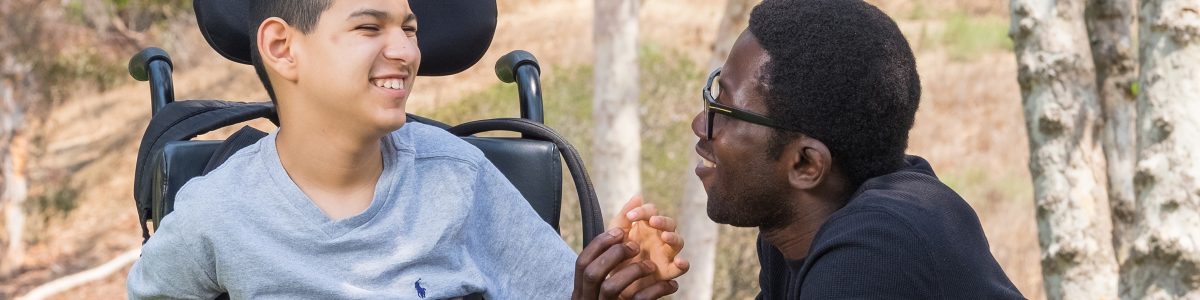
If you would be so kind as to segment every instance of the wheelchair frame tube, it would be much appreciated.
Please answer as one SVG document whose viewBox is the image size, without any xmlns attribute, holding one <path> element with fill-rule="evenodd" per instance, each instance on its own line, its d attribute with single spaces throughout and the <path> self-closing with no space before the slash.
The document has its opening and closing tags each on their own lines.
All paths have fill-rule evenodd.
<svg viewBox="0 0 1200 300">
<path fill-rule="evenodd" d="M 542 98 L 540 83 L 540 72 L 537 66 L 532 64 L 527 63 L 517 66 L 516 71 L 518 88 L 521 105 L 521 117 L 539 123 L 544 123 L 544 118 Z"/>
<path fill-rule="evenodd" d="M 170 58 L 165 50 L 155 47 L 149 47 L 140 51 L 131 58 L 128 64 L 128 72 L 135 80 L 142 81 L 149 81 L 151 92 L 152 115 L 156 114 L 161 108 L 174 101 L 174 96 L 172 76 L 172 63 Z"/>
<path fill-rule="evenodd" d="M 543 106 L 540 79 L 540 67 L 535 57 L 529 52 L 522 50 L 515 50 L 498 59 L 495 66 L 496 75 L 503 82 L 508 83 L 517 82 L 521 113 L 521 118 L 544 124 Z"/>
<path fill-rule="evenodd" d="M 170 63 L 160 60 L 156 60 L 149 63 L 149 73 L 150 77 L 149 81 L 151 89 L 152 115 L 156 114 L 161 108 L 174 101 L 173 83 L 172 76 L 172 68 Z"/>
</svg>

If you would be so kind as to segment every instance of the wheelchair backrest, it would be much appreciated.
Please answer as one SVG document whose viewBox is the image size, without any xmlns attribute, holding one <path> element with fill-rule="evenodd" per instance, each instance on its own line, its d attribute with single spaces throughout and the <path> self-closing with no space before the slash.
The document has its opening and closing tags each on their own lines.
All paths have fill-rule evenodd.
<svg viewBox="0 0 1200 300">
<path fill-rule="evenodd" d="M 196 136 L 215 129 L 261 117 L 272 118 L 274 113 L 270 103 L 245 103 L 209 100 L 190 100 L 170 103 L 155 115 L 142 140 L 135 178 L 135 197 L 143 226 L 147 220 L 157 226 L 161 219 L 173 210 L 176 194 L 189 180 L 213 170 L 234 153 L 264 137 L 266 133 L 247 126 L 223 141 L 189 140 Z M 511 138 L 486 138 L 467 136 L 462 138 L 480 149 L 520 192 L 543 220 L 558 231 L 561 202 L 562 173 L 559 147 L 551 141 Z M 445 124 L 410 115 L 409 122 L 421 122 L 445 128 Z"/>
</svg>

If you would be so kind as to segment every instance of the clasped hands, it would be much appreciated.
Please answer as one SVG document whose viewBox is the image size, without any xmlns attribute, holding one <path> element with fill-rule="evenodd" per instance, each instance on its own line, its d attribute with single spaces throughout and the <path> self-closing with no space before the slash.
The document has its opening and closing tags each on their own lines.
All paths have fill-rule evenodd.
<svg viewBox="0 0 1200 300">
<path fill-rule="evenodd" d="M 688 271 L 689 263 L 684 259 L 676 256 L 683 247 L 683 239 L 675 232 L 676 224 L 674 219 L 660 215 L 653 204 L 644 204 L 641 195 L 632 198 L 610 222 L 610 229 L 596 237 L 582 250 L 576 263 L 573 299 L 656 299 L 678 291 L 678 284 L 674 279 Z"/>
</svg>

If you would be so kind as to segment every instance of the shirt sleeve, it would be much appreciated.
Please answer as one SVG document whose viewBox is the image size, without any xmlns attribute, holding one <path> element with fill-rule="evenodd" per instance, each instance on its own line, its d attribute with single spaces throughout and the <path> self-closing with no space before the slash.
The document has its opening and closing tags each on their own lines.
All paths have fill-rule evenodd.
<svg viewBox="0 0 1200 300">
<path fill-rule="evenodd" d="M 933 268 L 928 252 L 907 224 L 895 216 L 883 211 L 862 211 L 835 218 L 816 238 L 822 241 L 812 248 L 814 252 L 809 254 L 813 260 L 803 279 L 800 299 L 937 299 L 941 296 L 934 281 Z"/>
<path fill-rule="evenodd" d="M 212 248 L 204 239 L 186 214 L 178 211 L 163 218 L 161 225 L 143 246 L 141 257 L 133 266 L 127 277 L 127 290 L 129 299 L 214 299 L 222 292 L 215 278 L 215 263 Z M 180 196 L 186 195 L 182 190 Z"/>
<path fill-rule="evenodd" d="M 486 160 L 482 160 L 474 187 L 474 202 L 465 229 L 468 242 L 467 247 L 473 259 L 480 267 L 488 286 L 487 299 L 566 299 L 570 297 L 573 284 L 573 267 L 576 255 L 549 224 L 542 220 L 519 192 L 496 167 Z"/>
</svg>

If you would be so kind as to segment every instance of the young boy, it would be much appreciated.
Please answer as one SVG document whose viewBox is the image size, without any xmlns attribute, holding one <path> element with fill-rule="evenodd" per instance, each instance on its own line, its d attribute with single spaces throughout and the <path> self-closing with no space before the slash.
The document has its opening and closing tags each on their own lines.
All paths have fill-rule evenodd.
<svg viewBox="0 0 1200 300">
<path fill-rule="evenodd" d="M 235 299 L 256 298 L 456 298 L 474 294 L 489 299 L 546 299 L 611 297 L 618 293 L 656 298 L 676 291 L 673 279 L 687 270 L 686 261 L 674 258 L 683 241 L 673 233 L 674 222 L 633 200 L 625 208 L 635 216 L 618 222 L 619 227 L 599 236 L 577 257 L 479 150 L 443 130 L 417 123 L 406 124 L 405 105 L 422 58 L 416 42 L 417 20 L 405 0 L 258 0 L 251 3 L 253 20 L 258 21 L 253 55 L 255 66 L 278 109 L 280 129 L 231 156 L 223 165 L 206 176 L 193 179 L 178 193 L 175 211 L 164 219 L 128 276 L 128 297 L 211 299 L 225 292 Z M 634 220 L 652 225 L 626 235 Z"/>
</svg>

